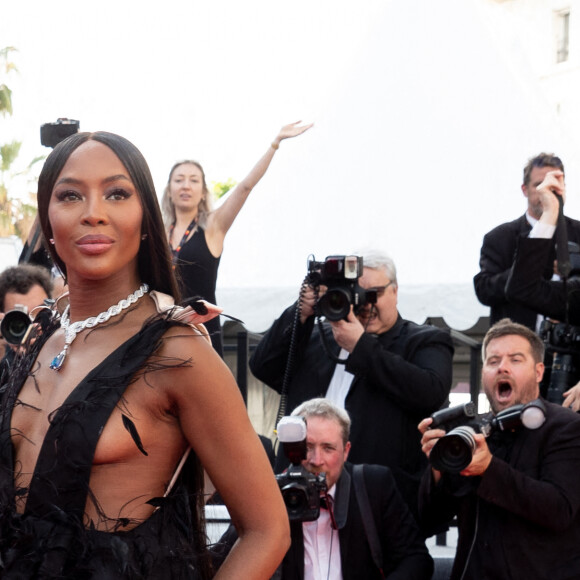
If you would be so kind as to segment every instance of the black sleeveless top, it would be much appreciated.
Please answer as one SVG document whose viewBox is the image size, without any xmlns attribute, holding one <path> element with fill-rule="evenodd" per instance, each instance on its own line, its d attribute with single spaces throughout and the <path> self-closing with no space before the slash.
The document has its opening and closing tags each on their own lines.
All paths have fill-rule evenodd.
<svg viewBox="0 0 580 580">
<path fill-rule="evenodd" d="M 203 228 L 199 227 L 190 239 L 183 244 L 176 260 L 176 265 L 178 269 L 183 299 L 200 297 L 216 305 L 216 289 L 218 270 L 220 259 L 213 256 L 209 250 Z M 209 332 L 214 347 L 220 355 L 223 355 L 222 349 L 221 330 L 219 316 L 204 324 Z"/>
<path fill-rule="evenodd" d="M 162 336 L 174 322 L 166 317 L 155 319 L 105 359 L 81 381 L 54 415 L 40 451 L 29 490 L 15 489 L 15 470 L 10 425 L 11 414 L 24 380 L 34 363 L 34 356 L 23 357 L 19 364 L 27 368 L 15 370 L 16 381 L 9 382 L 3 389 L 2 411 L 0 415 L 0 576 L 3 580 L 50 579 L 176 579 L 191 580 L 199 578 L 189 495 L 181 477 L 167 497 L 149 499 L 149 503 L 158 507 L 151 517 L 130 531 L 121 531 L 128 521 L 107 519 L 114 532 L 104 532 L 84 527 L 84 510 L 90 490 L 89 483 L 94 454 L 100 434 L 113 410 L 129 384 L 147 372 L 147 360 L 159 347 Z M 28 491 L 25 513 L 16 513 L 14 497 Z M 137 433 L 133 438 L 139 446 L 139 437 Z"/>
</svg>

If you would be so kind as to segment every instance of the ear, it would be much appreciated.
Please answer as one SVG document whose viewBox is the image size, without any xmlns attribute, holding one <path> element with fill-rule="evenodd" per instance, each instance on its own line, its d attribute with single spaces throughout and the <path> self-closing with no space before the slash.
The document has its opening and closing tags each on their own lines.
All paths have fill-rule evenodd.
<svg viewBox="0 0 580 580">
<path fill-rule="evenodd" d="M 535 367 L 536 377 L 536 382 L 539 384 L 542 380 L 545 368 L 545 367 L 544 363 L 540 362 L 541 363 L 536 363 Z"/>
<path fill-rule="evenodd" d="M 349 440 L 345 445 L 344 450 L 343 460 L 346 461 L 348 457 L 351 448 L 351 444 Z"/>
<path fill-rule="evenodd" d="M 528 189 L 527 185 L 523 184 L 522 183 L 521 187 L 523 194 L 527 199 L 528 196 Z"/>
</svg>

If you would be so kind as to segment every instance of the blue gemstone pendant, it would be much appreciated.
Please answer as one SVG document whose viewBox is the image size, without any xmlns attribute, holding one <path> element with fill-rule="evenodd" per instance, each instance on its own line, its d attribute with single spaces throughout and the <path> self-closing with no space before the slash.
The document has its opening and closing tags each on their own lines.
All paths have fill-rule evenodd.
<svg viewBox="0 0 580 580">
<path fill-rule="evenodd" d="M 56 355 L 50 364 L 50 369 L 58 371 L 62 366 L 64 359 L 66 355 L 66 350 L 62 350 L 58 355 Z"/>
</svg>

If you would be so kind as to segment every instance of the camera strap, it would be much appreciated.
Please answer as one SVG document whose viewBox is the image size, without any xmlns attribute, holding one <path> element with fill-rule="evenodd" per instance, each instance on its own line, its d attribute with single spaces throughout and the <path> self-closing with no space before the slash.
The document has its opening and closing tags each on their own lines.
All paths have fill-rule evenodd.
<svg viewBox="0 0 580 580">
<path fill-rule="evenodd" d="M 361 514 L 361 518 L 374 563 L 377 567 L 383 580 L 385 579 L 383 568 L 383 559 L 382 552 L 374 518 L 370 504 L 368 493 L 364 479 L 364 465 L 357 464 L 353 466 L 353 483 L 357 500 Z"/>
</svg>

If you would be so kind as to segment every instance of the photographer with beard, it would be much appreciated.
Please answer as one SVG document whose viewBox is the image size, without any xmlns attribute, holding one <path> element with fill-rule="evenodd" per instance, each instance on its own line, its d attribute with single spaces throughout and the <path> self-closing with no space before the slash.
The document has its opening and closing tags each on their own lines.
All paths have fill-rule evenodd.
<svg viewBox="0 0 580 580">
<path fill-rule="evenodd" d="M 459 473 L 431 469 L 424 474 L 419 500 L 422 528 L 435 534 L 456 515 L 459 534 L 457 550 L 451 580 L 520 580 L 577 580 L 580 576 L 580 490 L 577 480 L 580 469 L 580 416 L 544 400 L 545 417 L 534 425 L 494 430 L 487 440 L 482 433 L 473 434 L 475 446 L 468 465 Z M 494 416 L 516 405 L 536 402 L 543 373 L 544 344 L 535 333 L 523 325 L 505 319 L 490 328 L 483 341 L 482 384 Z M 431 428 L 433 420 L 430 416 L 419 423 L 424 453 L 434 459 L 433 447 L 447 434 L 440 428 Z"/>
<path fill-rule="evenodd" d="M 362 276 L 357 280 L 361 288 L 376 291 L 376 304 L 365 304 L 355 315 L 352 310 L 345 319 L 317 324 L 315 313 L 317 294 L 311 287 L 303 292 L 299 303 L 291 306 L 277 319 L 258 345 L 250 361 L 250 368 L 256 377 L 278 392 L 283 388 L 289 355 L 294 352 L 291 374 L 287 387 L 287 413 L 305 401 L 317 397 L 326 397 L 349 413 L 352 423 L 350 460 L 354 463 L 369 463 L 387 466 L 392 470 L 400 490 L 412 512 L 416 514 L 419 481 L 427 463 L 421 451 L 416 425 L 421 418 L 439 409 L 447 399 L 451 387 L 453 347 L 449 333 L 435 327 L 416 324 L 401 317 L 397 309 L 398 289 L 395 266 L 392 260 L 380 251 L 364 252 Z M 275 472 L 279 472 L 287 466 L 279 448 Z M 300 310 L 293 343 L 293 331 L 298 306 Z M 322 333 L 326 341 L 327 349 L 321 341 Z M 335 356 L 339 356 L 344 364 L 337 363 Z"/>
<path fill-rule="evenodd" d="M 519 238 L 513 265 L 506 284 L 506 294 L 510 300 L 527 306 L 534 309 L 544 316 L 561 321 L 567 320 L 570 324 L 580 325 L 580 279 L 574 276 L 565 283 L 561 280 L 546 280 L 542 273 L 542 266 L 550 255 L 559 215 L 559 203 L 558 196 L 565 200 L 566 190 L 563 172 L 556 170 L 547 173 L 543 181 L 537 188 L 542 209 L 542 216 L 530 233 L 529 238 Z M 580 411 L 580 383 L 564 393 L 563 406 L 569 407 L 576 411 Z"/>
</svg>

